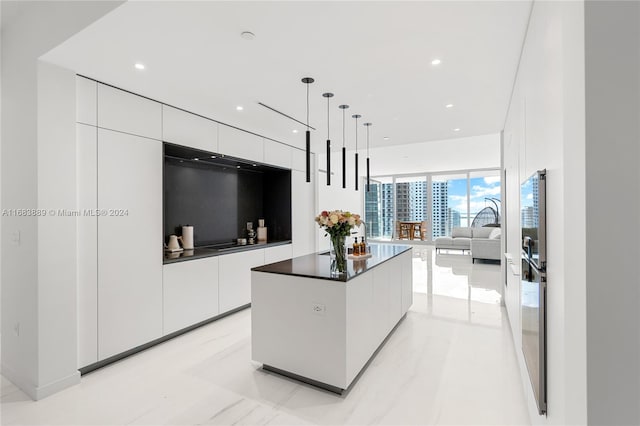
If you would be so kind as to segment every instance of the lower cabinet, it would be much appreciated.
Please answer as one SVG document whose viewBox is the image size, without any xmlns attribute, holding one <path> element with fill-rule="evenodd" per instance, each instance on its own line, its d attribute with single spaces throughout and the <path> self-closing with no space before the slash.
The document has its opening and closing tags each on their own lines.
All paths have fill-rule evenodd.
<svg viewBox="0 0 640 426">
<path fill-rule="evenodd" d="M 292 244 L 280 245 L 282 246 L 271 247 L 264 249 L 265 252 L 264 257 L 264 264 L 268 264 L 273 263 L 292 258 L 293 257 Z"/>
<path fill-rule="evenodd" d="M 163 265 L 163 334 L 166 335 L 218 315 L 219 311 L 218 300 L 218 283 L 219 257 L 208 258 Z"/>
<path fill-rule="evenodd" d="M 247 251 L 219 256 L 219 306 L 220 314 L 247 304 L 251 302 L 251 268 L 263 265 L 265 257 L 264 249 Z"/>
</svg>

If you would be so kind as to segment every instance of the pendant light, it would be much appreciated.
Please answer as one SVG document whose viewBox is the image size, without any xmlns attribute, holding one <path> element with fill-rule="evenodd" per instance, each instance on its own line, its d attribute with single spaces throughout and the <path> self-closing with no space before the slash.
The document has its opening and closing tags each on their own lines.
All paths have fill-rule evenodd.
<svg viewBox="0 0 640 426">
<path fill-rule="evenodd" d="M 306 102 L 306 128 L 307 126 L 306 135 L 306 182 L 311 182 L 311 145 L 309 125 L 309 85 L 315 81 L 312 77 L 306 77 L 301 80 L 306 86 L 306 95 L 307 93 Z"/>
<path fill-rule="evenodd" d="M 345 133 L 345 110 L 350 107 L 344 104 L 339 106 L 342 111 L 343 118 L 342 123 L 343 130 L 342 135 L 342 188 L 346 190 L 346 156 Z"/>
<path fill-rule="evenodd" d="M 330 137 L 330 110 L 329 112 L 330 104 L 330 99 L 335 94 L 327 92 L 328 93 L 323 93 L 323 97 L 327 98 L 327 130 L 326 153 L 327 161 L 326 165 L 327 179 L 326 183 L 329 187 L 331 184 L 331 160 L 330 155 L 331 157 L 330 150 L 331 146 Z"/>
<path fill-rule="evenodd" d="M 356 114 L 351 116 L 354 118 L 356 123 L 355 130 L 356 130 L 355 135 L 355 145 L 356 149 L 355 158 L 355 190 L 358 191 L 358 119 L 362 117 L 360 116 L 362 115 Z"/>
<path fill-rule="evenodd" d="M 367 129 L 367 149 L 366 168 L 367 178 L 366 191 L 369 192 L 370 190 L 370 168 L 369 147 L 369 129 L 371 125 L 372 127 L 372 123 L 368 122 L 369 123 L 364 123 L 364 127 L 365 125 Z"/>
</svg>

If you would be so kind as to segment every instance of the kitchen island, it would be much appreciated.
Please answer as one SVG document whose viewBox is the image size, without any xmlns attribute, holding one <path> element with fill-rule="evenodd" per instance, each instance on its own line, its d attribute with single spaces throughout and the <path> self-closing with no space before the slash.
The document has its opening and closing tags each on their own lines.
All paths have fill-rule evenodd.
<svg viewBox="0 0 640 426">
<path fill-rule="evenodd" d="M 252 269 L 251 289 L 252 307 L 252 359 L 263 364 L 264 369 L 274 371 L 341 394 L 347 389 L 404 316 L 412 303 L 412 249 L 407 246 L 384 244 L 371 244 L 371 257 L 359 260 L 349 260 L 346 273 L 333 276 L 330 269 L 331 259 L 326 253 L 316 253 L 258 267 Z"/>
</svg>

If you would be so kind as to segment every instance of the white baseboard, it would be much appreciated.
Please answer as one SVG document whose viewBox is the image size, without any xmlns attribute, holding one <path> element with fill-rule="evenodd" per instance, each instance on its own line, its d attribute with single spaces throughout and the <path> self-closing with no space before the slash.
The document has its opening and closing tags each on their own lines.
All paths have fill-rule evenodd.
<svg viewBox="0 0 640 426">
<path fill-rule="evenodd" d="M 76 371 L 67 376 L 47 384 L 41 386 L 37 386 L 15 372 L 10 368 L 3 364 L 1 365 L 2 375 L 24 392 L 32 399 L 36 401 L 47 397 L 69 387 L 80 383 L 80 372 Z"/>
</svg>

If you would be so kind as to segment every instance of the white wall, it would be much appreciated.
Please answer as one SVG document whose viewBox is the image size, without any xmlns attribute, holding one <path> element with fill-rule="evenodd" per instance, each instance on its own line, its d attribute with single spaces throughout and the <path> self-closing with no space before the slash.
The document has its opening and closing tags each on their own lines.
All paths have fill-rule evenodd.
<svg viewBox="0 0 640 426">
<path fill-rule="evenodd" d="M 533 424 L 586 424 L 586 389 L 585 262 L 584 107 L 584 5 L 580 2 L 535 2 L 533 8 L 512 98 L 504 129 L 503 160 L 507 175 L 504 187 L 507 211 L 506 250 L 519 264 L 520 254 L 520 233 L 519 190 L 521 182 L 538 169 L 547 169 L 547 245 L 548 251 L 547 324 L 547 369 L 548 415 L 539 417 L 521 349 L 520 314 L 520 278 L 508 272 L 505 300 L 520 366 L 524 389 Z"/>
<path fill-rule="evenodd" d="M 39 258 L 39 245 L 41 238 L 50 238 L 50 234 L 39 226 L 49 227 L 50 223 L 39 222 L 36 216 L 2 216 L 2 373 L 34 399 L 43 397 L 77 380 L 77 376 L 69 375 L 68 367 L 76 347 L 63 346 L 75 331 L 75 325 L 66 331 L 68 318 L 75 313 L 75 295 L 72 276 L 66 274 L 73 265 L 64 265 L 59 282 L 43 280 L 39 273 L 46 274 L 57 260 L 68 260 L 63 253 Z M 42 164 L 45 177 L 55 169 L 39 162 L 39 154 L 44 155 L 50 152 L 45 144 L 52 142 L 42 132 L 49 124 L 38 122 L 38 96 L 57 96 L 46 87 L 38 87 L 38 58 L 53 47 L 120 4 L 120 2 L 22 2 L 2 1 L 3 14 L 16 17 L 16 21 L 2 25 L 2 171 L 2 208 L 7 209 L 37 209 L 46 199 L 46 192 L 50 187 L 39 188 L 38 167 Z M 60 77 L 41 69 L 41 83 L 49 84 Z M 67 101 L 62 98 L 61 113 L 69 112 Z M 55 152 L 52 161 L 58 161 L 61 168 L 65 165 Z M 66 154 L 67 144 L 63 142 L 60 155 Z M 65 172 L 61 178 L 64 185 L 70 172 Z M 65 130 L 55 133 L 55 138 L 66 134 Z M 56 343 L 58 332 L 64 341 Z M 55 234 L 63 241 L 66 235 Z M 48 323 L 57 313 L 61 316 Z M 61 284 L 61 288 L 45 287 Z M 25 9 L 16 14 L 15 8 Z"/>
<path fill-rule="evenodd" d="M 640 151 L 640 2 L 594 2 L 590 1 L 585 3 L 586 91 L 586 243 L 587 360 L 588 420 L 590 424 L 640 424 L 640 281 L 638 274 L 638 262 L 640 258 L 640 228 L 637 223 L 640 216 L 640 174 L 638 165 Z"/>
</svg>

